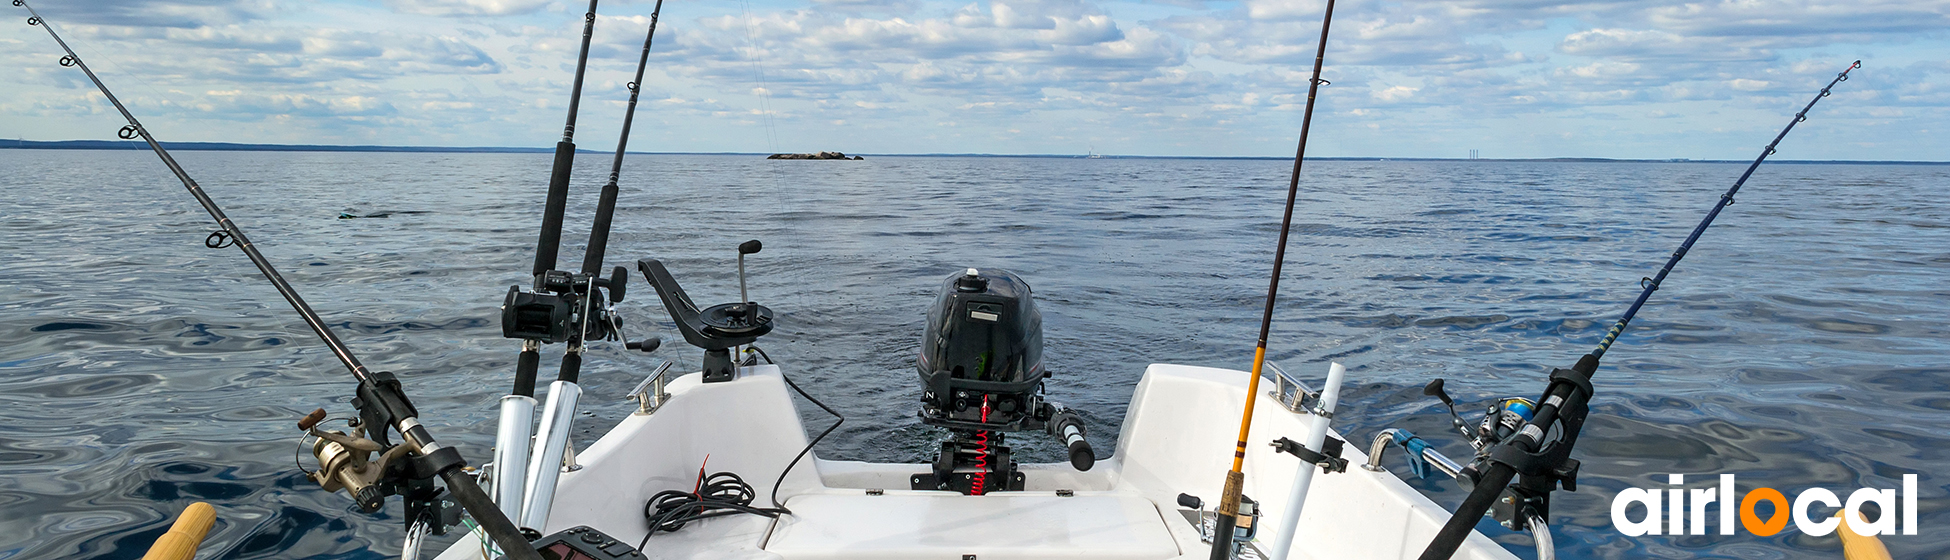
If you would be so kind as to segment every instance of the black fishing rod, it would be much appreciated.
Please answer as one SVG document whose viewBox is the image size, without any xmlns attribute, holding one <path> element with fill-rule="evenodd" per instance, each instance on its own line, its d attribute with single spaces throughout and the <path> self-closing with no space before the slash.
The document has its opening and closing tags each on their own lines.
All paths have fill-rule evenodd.
<svg viewBox="0 0 1950 560">
<path fill-rule="evenodd" d="M 1217 508 L 1216 526 L 1212 536 L 1211 560 L 1225 560 L 1231 557 L 1234 542 L 1233 535 L 1239 521 L 1239 507 L 1243 490 L 1243 463 L 1270 332 L 1294 210 L 1296 205 L 1298 185 L 1304 160 L 1314 108 L 1319 87 L 1329 82 L 1321 79 L 1325 52 L 1335 1 L 1328 0 L 1324 16 L 1297 148 L 1289 181 L 1288 193 L 1268 289 L 1239 431 L 1230 469 L 1227 473 L 1220 502 Z"/>
<path fill-rule="evenodd" d="M 519 356 L 512 394 L 532 397 L 540 361 L 539 349 L 542 344 L 567 341 L 575 303 L 573 295 L 577 288 L 575 280 L 570 274 L 555 269 L 575 152 L 574 135 L 599 0 L 590 0 L 585 20 L 563 135 L 556 146 L 532 274 L 533 290 L 526 293 L 512 286 L 503 307 L 504 337 L 524 340 L 523 349 Z"/>
<path fill-rule="evenodd" d="M 661 10 L 662 0 L 657 0 L 634 79 L 625 86 L 631 92 L 608 182 L 603 187 L 580 274 L 552 270 L 554 255 L 545 255 L 551 268 L 538 275 L 537 291 L 546 290 L 553 294 L 524 294 L 511 287 L 509 305 L 504 308 L 504 325 L 517 325 L 544 310 L 552 321 L 538 326 L 544 336 L 527 335 L 517 377 L 517 393 L 503 399 L 501 433 L 497 435 L 497 462 L 503 474 L 496 493 L 505 512 L 519 509 L 517 524 L 523 527 L 539 529 L 546 525 L 552 508 L 553 495 L 581 391 L 578 381 L 587 341 L 619 339 L 621 326 L 613 305 L 624 300 L 628 269 L 616 266 L 607 280 L 600 275 L 619 191 L 619 177 L 643 78 Z M 526 423 L 532 419 L 534 373 L 540 342 L 567 342 L 556 380 L 552 383 L 532 452 L 528 451 Z M 552 220 L 559 226 L 560 208 L 552 190 L 550 202 L 552 214 L 545 216 L 544 238 L 552 232 L 545 223 Z M 655 344 L 632 343 L 631 349 L 654 350 Z M 587 38 L 585 34 L 585 51 L 578 67 L 578 89 L 586 55 Z M 526 462 L 526 469 L 518 474 L 509 470 Z"/>
<path fill-rule="evenodd" d="M 630 95 L 607 182 L 602 188 L 589 242 L 587 246 L 582 268 L 585 275 L 596 276 L 600 271 L 605 252 L 617 198 L 619 194 L 619 178 L 647 63 L 652 46 L 663 0 L 656 0 L 634 79 L 626 85 Z"/>
<path fill-rule="evenodd" d="M 142 138 L 221 227 L 206 238 L 205 245 L 211 248 L 238 247 L 360 383 L 354 401 L 378 441 L 385 444 L 387 426 L 396 431 L 416 455 L 407 458 L 418 475 L 409 480 L 392 479 L 403 474 L 396 471 L 383 475 L 382 483 L 364 487 L 371 492 L 351 491 L 369 511 L 376 511 L 385 491 L 380 486 L 400 488 L 424 487 L 426 479 L 436 474 L 444 480 L 454 501 L 460 504 L 511 557 L 538 560 L 541 556 L 528 547 L 528 542 L 464 470 L 466 464 L 455 448 L 440 445 L 417 419 L 417 412 L 391 372 L 370 372 L 236 225 L 56 32 L 25 0 L 13 0 L 13 5 L 30 11 L 29 26 L 42 26 L 66 53 L 59 64 L 80 68 L 129 123 L 117 133 L 122 139 Z M 301 423 L 302 429 L 311 429 L 323 415 L 321 410 Z M 437 494 L 420 497 L 438 501 Z"/>
<path fill-rule="evenodd" d="M 574 133 L 596 15 L 598 0 L 590 0 L 588 9 L 584 17 L 585 21 L 563 136 L 557 145 L 551 174 L 542 227 L 532 274 L 539 276 L 555 268 L 559 248 L 563 217 L 565 210 L 568 186 L 575 152 Z"/>
<path fill-rule="evenodd" d="M 1724 208 L 1733 204 L 1736 193 L 1795 125 L 1806 120 L 1808 113 L 1819 100 L 1830 95 L 1833 86 L 1848 79 L 1849 72 L 1861 66 L 1859 59 L 1840 73 L 1801 110 L 1750 165 L 1731 188 L 1727 190 L 1654 277 L 1642 279 L 1643 291 L 1592 352 L 1581 357 L 1572 368 L 1552 370 L 1549 383 L 1532 417 L 1517 434 L 1478 454 L 1478 459 L 1457 478 L 1472 491 L 1420 556 L 1420 560 L 1445 560 L 1451 557 L 1483 515 L 1497 507 L 1497 517 L 1514 530 L 1525 530 L 1531 513 L 1540 519 L 1548 518 L 1549 494 L 1558 487 L 1574 492 L 1579 463 L 1569 458 L 1587 414 L 1588 401 L 1594 391 L 1590 380 L 1602 357 L 1641 308 Z M 1557 432 L 1558 439 L 1546 441 L 1546 434 Z M 1523 478 L 1513 487 L 1510 483 L 1518 474 Z"/>
</svg>

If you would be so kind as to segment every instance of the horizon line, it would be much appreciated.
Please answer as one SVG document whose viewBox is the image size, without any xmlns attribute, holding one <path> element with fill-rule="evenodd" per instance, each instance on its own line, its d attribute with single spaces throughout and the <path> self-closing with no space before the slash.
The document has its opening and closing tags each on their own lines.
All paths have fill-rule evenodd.
<svg viewBox="0 0 1950 560">
<path fill-rule="evenodd" d="M 537 147 L 504 147 L 277 144 L 214 142 L 160 142 L 166 149 L 188 151 L 344 152 L 411 153 L 553 153 L 555 148 Z M 1671 158 L 1532 157 L 1527 158 L 1342 156 L 1306 158 L 1321 161 L 1433 161 L 1645 163 L 1750 163 L 1746 160 Z M 1178 159 L 1291 161 L 1291 156 L 1128 155 L 1090 154 L 1015 154 L 934 152 L 930 153 L 850 153 L 846 155 L 885 157 L 962 157 L 1088 159 L 1093 155 L 1101 159 Z M 41 141 L 19 139 L 9 140 L 0 139 L 0 149 L 139 150 L 148 148 L 143 143 L 131 140 L 75 140 Z M 1773 163 L 1812 164 L 1861 164 L 1950 165 L 1950 161 L 1883 160 L 1805 160 L 1775 159 Z M 625 151 L 629 155 L 694 155 L 769 156 L 772 152 L 657 152 Z M 609 151 L 578 149 L 577 153 L 614 153 Z"/>
</svg>

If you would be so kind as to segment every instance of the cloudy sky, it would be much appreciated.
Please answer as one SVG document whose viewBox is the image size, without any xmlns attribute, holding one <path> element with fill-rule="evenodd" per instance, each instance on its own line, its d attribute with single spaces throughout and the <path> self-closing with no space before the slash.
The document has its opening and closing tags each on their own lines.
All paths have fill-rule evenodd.
<svg viewBox="0 0 1950 560">
<path fill-rule="evenodd" d="M 1325 0 L 668 0 L 657 36 L 632 149 L 654 151 L 1079 154 L 1266 156 L 1292 154 Z M 1336 9 L 1311 153 L 1324 156 L 1481 157 L 1751 158 L 1815 91 L 1856 58 L 1865 64 L 1785 143 L 1779 158 L 1950 161 L 1950 0 L 1341 0 Z M 35 6 L 163 140 L 330 144 L 549 146 L 560 136 L 585 2 L 556 0 L 38 0 Z M 0 26 L 0 139 L 108 139 L 122 123 L 78 70 L 58 66 L 59 48 L 16 7 L 0 6 L 13 19 Z M 653 3 L 611 1 L 601 5 L 578 139 L 585 148 L 612 146 Z"/>
</svg>

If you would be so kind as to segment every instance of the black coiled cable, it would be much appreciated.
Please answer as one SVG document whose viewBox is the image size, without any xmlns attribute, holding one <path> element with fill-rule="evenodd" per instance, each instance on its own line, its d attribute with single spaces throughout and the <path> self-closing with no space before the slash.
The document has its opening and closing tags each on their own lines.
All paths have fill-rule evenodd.
<svg viewBox="0 0 1950 560">
<path fill-rule="evenodd" d="M 650 537 L 658 532 L 675 532 L 690 522 L 708 518 L 738 514 L 750 514 L 773 518 L 787 511 L 782 508 L 759 508 L 750 505 L 755 497 L 755 490 L 737 475 L 729 472 L 716 472 L 705 477 L 695 492 L 668 490 L 659 492 L 646 502 L 644 513 L 650 529 L 636 548 L 640 550 L 646 545 Z"/>
<path fill-rule="evenodd" d="M 810 441 L 781 473 L 773 488 L 771 498 L 774 507 L 768 508 L 750 506 L 755 497 L 755 490 L 733 472 L 716 472 L 702 478 L 695 492 L 668 490 L 657 493 L 645 504 L 644 515 L 649 524 L 649 530 L 636 548 L 641 551 L 647 544 L 650 537 L 658 532 L 674 532 L 692 521 L 735 514 L 751 514 L 771 518 L 792 513 L 777 500 L 778 490 L 787 474 L 809 453 L 814 446 L 844 423 L 844 418 L 836 411 L 814 398 L 782 374 L 787 384 L 798 393 L 836 418 L 836 422 Z M 754 346 L 750 349 L 763 357 L 767 363 L 774 363 L 764 351 Z"/>
</svg>

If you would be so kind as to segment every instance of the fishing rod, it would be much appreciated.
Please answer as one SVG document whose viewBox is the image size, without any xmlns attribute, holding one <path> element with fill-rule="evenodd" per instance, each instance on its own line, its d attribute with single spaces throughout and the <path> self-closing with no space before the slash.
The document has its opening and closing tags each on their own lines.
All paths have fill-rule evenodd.
<svg viewBox="0 0 1950 560">
<path fill-rule="evenodd" d="M 625 86 L 631 92 L 607 183 L 602 188 L 590 240 L 586 248 L 583 264 L 583 274 L 594 277 L 601 268 L 616 202 L 619 192 L 619 179 L 647 62 L 651 50 L 663 0 L 656 0 L 634 79 Z"/>
<path fill-rule="evenodd" d="M 557 145 L 551 173 L 543 224 L 537 246 L 537 252 L 532 274 L 539 276 L 554 269 L 557 259 L 569 180 L 575 154 L 574 133 L 596 15 L 598 0 L 591 0 L 584 16 L 585 21 L 563 136 Z"/>
<path fill-rule="evenodd" d="M 521 519 L 523 526 L 539 529 L 546 525 L 552 506 L 554 488 L 561 472 L 560 468 L 581 390 L 578 384 L 581 359 L 587 341 L 619 338 L 621 328 L 620 319 L 612 307 L 624 299 L 628 271 L 623 266 L 614 267 L 607 282 L 599 277 L 619 191 L 618 183 L 643 77 L 660 15 L 662 0 L 658 0 L 654 9 L 634 79 L 625 86 L 631 92 L 608 179 L 602 190 L 585 253 L 581 274 L 576 277 L 581 286 L 580 310 L 556 381 L 552 383 L 539 430 L 541 448 L 534 453 L 525 473 L 527 489 Z M 599 303 L 601 287 L 607 287 L 607 302 Z M 643 349 L 638 343 L 634 349 Z"/>
<path fill-rule="evenodd" d="M 1496 507 L 1495 517 L 1513 530 L 1525 530 L 1530 518 L 1547 519 L 1550 493 L 1558 488 L 1575 492 L 1579 462 L 1569 457 L 1585 419 L 1593 389 L 1591 378 L 1603 356 L 1646 302 L 1724 208 L 1734 203 L 1738 191 L 1795 125 L 1806 120 L 1808 112 L 1839 83 L 1847 80 L 1849 72 L 1862 66 L 1859 59 L 1835 77 L 1785 127 L 1722 196 L 1654 277 L 1642 279 L 1643 291 L 1595 349 L 1580 358 L 1573 367 L 1553 369 L 1549 383 L 1532 416 L 1516 434 L 1478 453 L 1478 458 L 1458 475 L 1457 480 L 1472 491 L 1420 556 L 1420 560 L 1448 560 L 1482 516 Z M 1521 473 L 1522 479 L 1512 487 L 1511 480 Z M 1557 439 L 1546 441 L 1548 433 L 1558 433 Z"/>
<path fill-rule="evenodd" d="M 567 341 L 570 317 L 575 305 L 561 296 L 573 295 L 575 283 L 571 274 L 555 269 L 575 152 L 574 135 L 599 0 L 590 0 L 582 35 L 563 136 L 556 146 L 532 274 L 534 278 L 532 291 L 524 291 L 512 286 L 503 309 L 504 337 L 524 339 L 523 350 L 519 357 L 513 394 L 532 397 L 542 344 Z"/>
<path fill-rule="evenodd" d="M 534 392 L 542 345 L 567 341 L 571 335 L 571 318 L 575 315 L 578 283 L 571 273 L 555 270 L 575 150 L 574 134 L 599 0 L 590 0 L 586 14 L 563 136 L 556 146 L 533 269 L 533 287 L 529 290 L 511 285 L 501 308 L 504 337 L 523 340 L 512 391 L 498 402 L 500 415 L 495 450 L 494 496 L 504 514 L 519 522 L 529 490 L 524 470 L 530 462 L 530 438 L 533 428 L 535 403 Z M 565 362 L 580 359 L 573 351 L 565 356 Z"/>
<path fill-rule="evenodd" d="M 494 540 L 514 558 L 537 560 L 541 557 L 527 546 L 528 542 L 465 471 L 466 463 L 455 448 L 439 444 L 417 419 L 418 413 L 391 372 L 370 372 L 237 226 L 58 34 L 25 0 L 13 0 L 13 5 L 30 11 L 29 26 L 42 26 L 67 54 L 59 62 L 64 67 L 79 67 L 129 123 L 117 132 L 125 141 L 141 137 L 221 228 L 206 237 L 205 246 L 215 249 L 235 246 L 241 250 L 359 382 L 354 402 L 373 440 L 359 440 L 387 450 L 386 457 L 396 456 L 385 432 L 389 427 L 400 435 L 409 453 L 394 471 L 380 467 L 369 473 L 351 473 L 342 469 L 328 469 L 325 459 L 314 479 L 331 488 L 335 483 L 348 489 L 368 512 L 378 510 L 387 494 L 402 493 L 408 501 L 408 525 L 420 522 L 424 508 L 437 507 L 441 497 L 429 480 L 436 475 L 443 479 L 454 501 L 471 514 Z M 311 431 L 324 416 L 322 408 L 300 422 L 301 429 Z M 333 442 L 340 457 L 351 457 L 353 444 Z M 365 464 L 363 454 L 339 465 Z M 326 449 L 324 438 L 319 449 Z"/>
<path fill-rule="evenodd" d="M 1225 560 L 1231 557 L 1234 532 L 1240 520 L 1240 505 L 1244 482 L 1243 463 L 1271 326 L 1297 195 L 1298 186 L 1319 86 L 1329 82 L 1320 79 L 1335 0 L 1328 0 L 1319 39 L 1297 150 L 1290 176 L 1288 193 L 1267 294 L 1238 436 L 1230 469 L 1227 474 L 1221 499 L 1217 509 L 1216 525 L 1212 540 L 1210 560 Z"/>
</svg>

